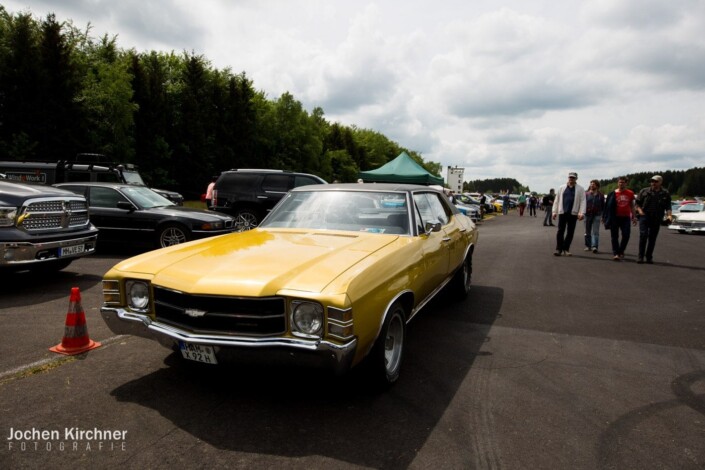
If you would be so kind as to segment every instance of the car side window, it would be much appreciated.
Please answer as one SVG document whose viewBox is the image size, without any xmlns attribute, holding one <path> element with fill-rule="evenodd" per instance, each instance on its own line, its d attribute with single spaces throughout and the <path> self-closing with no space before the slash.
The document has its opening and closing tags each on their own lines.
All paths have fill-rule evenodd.
<svg viewBox="0 0 705 470">
<path fill-rule="evenodd" d="M 111 188 L 95 187 L 91 187 L 90 190 L 89 201 L 89 205 L 93 207 L 116 208 L 119 201 L 128 201 L 125 197 L 117 191 Z"/>
<path fill-rule="evenodd" d="M 450 219 L 449 209 L 446 208 L 440 200 L 440 195 L 433 193 L 414 193 L 414 198 L 416 209 L 420 215 L 421 219 L 420 227 L 425 226 L 426 223 L 441 223 L 441 225 L 446 225 Z"/>
<path fill-rule="evenodd" d="M 422 231 L 426 223 L 436 223 L 433 212 L 430 205 L 429 201 L 427 197 L 427 193 L 417 193 L 413 196 L 415 204 L 417 213 L 420 214 L 420 227 L 422 227 Z"/>
<path fill-rule="evenodd" d="M 265 175 L 262 184 L 262 189 L 265 191 L 277 192 L 281 192 L 285 193 L 289 191 L 291 183 L 291 175 L 273 174 L 271 175 Z"/>
<path fill-rule="evenodd" d="M 449 223 L 451 214 L 449 209 L 447 207 L 440 199 L 441 195 L 431 194 L 429 192 L 428 196 L 430 203 L 431 208 L 437 221 L 439 221 L 443 226 Z"/>
</svg>

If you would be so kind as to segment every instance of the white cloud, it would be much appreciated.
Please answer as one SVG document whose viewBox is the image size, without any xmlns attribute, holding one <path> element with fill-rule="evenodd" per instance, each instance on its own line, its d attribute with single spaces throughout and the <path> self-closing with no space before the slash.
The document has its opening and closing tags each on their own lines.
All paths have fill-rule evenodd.
<svg viewBox="0 0 705 470">
<path fill-rule="evenodd" d="M 705 8 L 703 0 L 606 0 L 553 2 L 549 0 L 447 1 L 440 5 L 418 0 L 363 1 L 351 2 L 342 0 L 200 1 L 177 0 L 154 2 L 91 0 L 48 1 L 12 0 L 3 2 L 11 13 L 28 8 L 38 17 L 54 10 L 59 20 L 71 18 L 78 27 L 91 21 L 95 35 L 117 35 L 120 47 L 144 50 L 191 51 L 204 55 L 215 67 L 245 72 L 257 88 L 276 98 L 288 90 L 309 109 L 320 105 L 330 120 L 373 129 L 445 166 L 465 165 L 468 179 L 512 177 L 540 192 L 564 182 L 567 171 L 579 170 L 582 182 L 637 171 L 680 169 L 701 165 L 705 155 Z"/>
</svg>

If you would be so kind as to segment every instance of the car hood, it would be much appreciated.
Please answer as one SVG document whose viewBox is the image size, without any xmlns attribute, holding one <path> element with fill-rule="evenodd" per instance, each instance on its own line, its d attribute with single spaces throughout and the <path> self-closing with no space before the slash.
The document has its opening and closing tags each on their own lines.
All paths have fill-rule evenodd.
<svg viewBox="0 0 705 470">
<path fill-rule="evenodd" d="M 277 295 L 281 289 L 308 292 L 320 292 L 341 274 L 368 256 L 395 241 L 399 236 L 375 234 L 316 231 L 301 231 L 257 229 L 198 241 L 154 251 L 121 262 L 114 269 L 123 273 L 129 272 L 153 275 L 152 283 L 182 292 L 221 295 L 262 296 Z"/>
<path fill-rule="evenodd" d="M 39 197 L 82 197 L 70 191 L 52 186 L 48 186 L 43 184 L 33 184 L 16 182 L 12 180 L 0 180 L 0 202 L 5 202 L 5 197 L 7 194 L 9 199 L 14 199 L 19 196 L 24 198 Z"/>
</svg>

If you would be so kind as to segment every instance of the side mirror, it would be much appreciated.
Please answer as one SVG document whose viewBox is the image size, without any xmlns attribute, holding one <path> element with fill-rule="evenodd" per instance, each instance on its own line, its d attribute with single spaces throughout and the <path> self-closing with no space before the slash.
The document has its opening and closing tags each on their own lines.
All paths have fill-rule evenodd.
<svg viewBox="0 0 705 470">
<path fill-rule="evenodd" d="M 430 235 L 431 232 L 439 232 L 441 229 L 441 223 L 439 222 L 435 223 L 431 222 L 426 222 L 425 227 L 425 231 L 426 235 Z"/>
<path fill-rule="evenodd" d="M 129 211 L 130 212 L 134 211 L 135 208 L 133 204 L 127 201 L 118 201 L 117 204 L 117 208 Z"/>
</svg>

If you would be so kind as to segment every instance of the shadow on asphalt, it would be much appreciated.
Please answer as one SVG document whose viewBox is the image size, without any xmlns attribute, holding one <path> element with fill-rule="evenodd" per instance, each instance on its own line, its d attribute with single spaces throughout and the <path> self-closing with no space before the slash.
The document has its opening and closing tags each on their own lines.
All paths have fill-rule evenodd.
<svg viewBox="0 0 705 470">
<path fill-rule="evenodd" d="M 622 416 L 610 424 L 600 437 L 597 450 L 600 460 L 599 468 L 606 469 L 635 467 L 650 468 L 656 467 L 671 468 L 696 468 L 697 454 L 702 445 L 701 436 L 697 434 L 681 436 L 677 445 L 686 452 L 672 452 L 659 456 L 664 460 L 653 462 L 653 456 L 644 454 L 641 450 L 628 445 L 615 445 L 615 443 L 638 442 L 640 438 L 639 434 L 654 425 L 654 419 L 667 412 L 684 408 L 689 408 L 705 416 L 705 395 L 698 393 L 698 388 L 705 385 L 705 370 L 698 370 L 678 376 L 671 382 L 671 389 L 676 398 L 654 403 L 637 408 Z M 676 434 L 672 439 L 676 441 Z"/>
<path fill-rule="evenodd" d="M 23 307 L 37 303 L 36 293 L 40 291 L 44 300 L 53 300 L 68 297 L 66 286 L 80 287 L 81 291 L 86 291 L 102 281 L 102 277 L 93 275 L 80 274 L 72 271 L 70 266 L 63 270 L 47 273 L 18 272 L 10 274 L 0 285 L 0 295 L 8 294 L 8 297 L 2 297 L 3 308 Z"/>
<path fill-rule="evenodd" d="M 67 297 L 67 285 L 74 287 L 79 287 L 81 291 L 86 291 L 103 281 L 101 276 L 86 274 L 79 274 L 72 264 L 61 270 L 44 272 L 40 271 L 27 271 L 7 272 L 0 286 L 0 295 L 9 295 L 2 299 L 4 307 L 25 307 L 36 303 L 36 294 L 40 290 L 44 300 L 54 300 Z M 114 258 L 116 263 L 124 259 L 149 251 L 150 247 L 137 244 L 115 243 L 106 243 L 100 245 L 95 253 L 84 259 L 90 261 L 90 258 Z"/>
<path fill-rule="evenodd" d="M 308 369 L 266 366 L 258 367 L 229 364 L 214 367 L 185 362 L 176 352 L 165 359 L 166 367 L 116 388 L 111 394 L 120 401 L 134 403 L 155 410 L 187 433 L 218 448 L 248 453 L 294 457 L 318 455 L 370 468 L 406 468 L 411 464 L 419 449 L 424 445 L 467 375 L 487 338 L 489 327 L 497 317 L 503 300 L 503 289 L 492 287 L 474 286 L 466 302 L 451 303 L 443 296 L 428 304 L 409 325 L 401 379 L 390 389 L 381 393 L 370 385 L 360 367 L 341 377 Z"/>
</svg>

